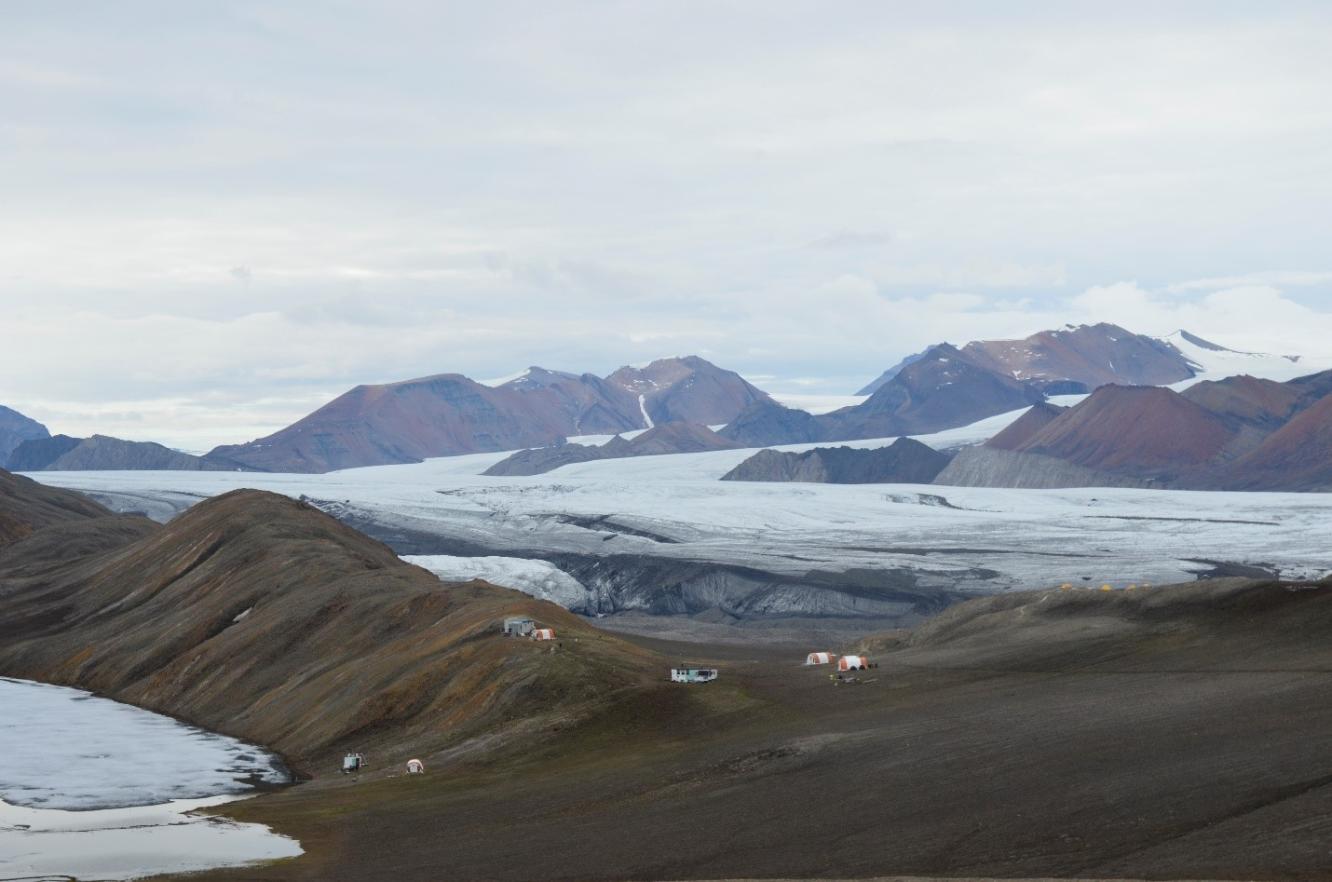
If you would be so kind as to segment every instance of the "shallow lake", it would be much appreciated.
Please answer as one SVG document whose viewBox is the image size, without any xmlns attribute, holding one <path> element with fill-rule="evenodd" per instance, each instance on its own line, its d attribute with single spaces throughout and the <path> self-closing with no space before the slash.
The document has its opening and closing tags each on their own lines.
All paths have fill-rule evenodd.
<svg viewBox="0 0 1332 882">
<path fill-rule="evenodd" d="M 0 677 L 0 879 L 58 874 L 87 879 L 126 879 L 155 873 L 188 871 L 300 855 L 299 844 L 264 827 L 191 814 L 191 810 L 230 801 L 253 791 L 256 782 L 284 783 L 289 773 L 274 755 L 237 740 L 191 727 L 172 719 L 73 689 Z"/>
</svg>

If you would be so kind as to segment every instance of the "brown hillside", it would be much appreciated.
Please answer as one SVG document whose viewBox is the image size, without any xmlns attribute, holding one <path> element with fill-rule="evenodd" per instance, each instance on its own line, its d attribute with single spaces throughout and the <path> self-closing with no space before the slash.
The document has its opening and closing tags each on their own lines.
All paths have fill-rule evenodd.
<svg viewBox="0 0 1332 882">
<path fill-rule="evenodd" d="M 639 681 L 648 655 L 603 635 L 554 605 L 481 582 L 450 586 L 397 558 L 390 549 L 300 502 L 258 491 L 236 491 L 199 504 L 166 526 L 129 545 L 86 558 L 55 575 L 25 581 L 0 572 L 0 595 L 7 595 L 0 625 L 0 673 L 83 687 L 275 748 L 306 767 L 344 748 L 387 749 L 427 754 L 506 720 L 574 717 Z M 501 618 L 526 614 L 558 630 L 563 649 L 498 636 Z"/>
<path fill-rule="evenodd" d="M 1222 474 L 1221 483 L 1225 488 L 1303 491 L 1332 490 L 1332 394 L 1301 412 L 1269 437 L 1255 450 L 1231 464 Z"/>
<path fill-rule="evenodd" d="M 1249 425 L 1268 432 L 1278 428 L 1296 412 L 1301 402 L 1301 391 L 1294 385 L 1242 375 L 1215 381 L 1202 381 L 1188 388 L 1181 395 L 1234 425 Z"/>
<path fill-rule="evenodd" d="M 1138 474 L 1175 473 L 1205 464 L 1219 456 L 1235 435 L 1220 418 L 1166 387 L 1102 386 L 1082 402 L 1064 413 L 1017 448 L 1021 451 L 1048 455 L 1089 468 Z"/>
<path fill-rule="evenodd" d="M 111 512 L 84 495 L 71 491 L 46 486 L 24 477 L 0 469 L 0 547 L 24 538 L 45 527 L 67 522 L 109 516 Z"/>
<path fill-rule="evenodd" d="M 1045 401 L 1035 405 L 1010 425 L 987 441 L 984 446 L 1007 450 L 1014 450 L 1023 445 L 1068 409 Z"/>
</svg>

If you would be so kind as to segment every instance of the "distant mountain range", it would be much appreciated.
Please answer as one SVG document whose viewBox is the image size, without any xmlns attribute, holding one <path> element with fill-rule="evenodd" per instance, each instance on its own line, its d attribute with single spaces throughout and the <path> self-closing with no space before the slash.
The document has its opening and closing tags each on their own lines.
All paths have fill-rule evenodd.
<svg viewBox="0 0 1332 882">
<path fill-rule="evenodd" d="M 0 407 L 0 465 L 19 471 L 136 469 L 235 470 L 318 472 L 361 466 L 416 462 L 429 457 L 512 450 L 520 452 L 492 468 L 492 474 L 537 474 L 569 463 L 612 457 L 793 444 L 819 444 L 935 433 L 1044 403 L 1049 395 L 1084 394 L 1107 385 L 1155 387 L 1192 381 L 1205 371 L 1211 375 L 1279 362 L 1285 371 L 1295 361 L 1230 350 L 1183 331 L 1165 338 L 1148 337 L 1105 323 L 1040 332 L 1022 340 L 974 341 L 961 346 L 942 343 L 902 360 L 865 389 L 871 393 L 861 402 L 820 415 L 785 407 L 735 373 L 695 356 L 660 359 L 642 367 L 623 367 L 604 377 L 533 368 L 506 380 L 483 383 L 455 373 L 385 384 L 357 386 L 278 433 L 243 444 L 222 446 L 199 458 L 155 444 L 95 436 L 85 439 L 49 435 L 45 426 Z M 1174 398 L 1153 398 L 1180 426 L 1189 425 L 1194 456 L 1229 460 L 1249 453 L 1292 418 L 1306 400 L 1270 381 L 1249 380 L 1246 384 L 1195 383 L 1185 400 L 1213 415 L 1212 421 L 1191 420 Z M 1013 468 L 1030 477 L 1034 462 L 1045 465 L 1043 480 L 1175 481 L 1179 476 L 1150 473 L 1145 459 L 1136 470 L 1099 462 L 1082 448 L 1071 452 L 1048 438 L 1025 447 L 1003 439 L 950 465 L 950 476 L 973 481 L 1014 481 Z M 564 443 L 571 437 L 628 433 L 669 426 L 642 438 L 595 446 Z M 1043 406 L 1013 432 L 1055 415 Z M 1147 443 L 1139 452 L 1121 452 L 1126 464 L 1155 446 Z M 1141 402 L 1117 402 L 1117 415 L 1134 410 Z M 995 461 L 978 469 L 981 455 Z M 1005 458 L 1008 472 L 994 464 Z"/>
<path fill-rule="evenodd" d="M 385 385 L 356 387 L 288 428 L 247 444 L 219 447 L 208 455 L 267 471 L 318 472 L 356 466 L 416 462 L 428 457 L 550 446 L 572 436 L 613 433 L 652 427 L 656 422 L 687 421 L 702 424 L 725 424 L 747 407 L 772 400 L 733 371 L 723 370 L 703 359 L 693 356 L 658 360 L 643 368 L 624 367 L 604 378 L 531 368 L 523 375 L 492 387 L 453 373 Z"/>
<path fill-rule="evenodd" d="M 242 465 L 216 457 L 205 458 L 173 450 L 155 442 L 139 442 L 98 435 L 82 439 L 61 434 L 47 438 L 25 441 L 12 451 L 3 467 L 15 471 L 155 470 L 204 471 L 245 469 Z"/>
</svg>

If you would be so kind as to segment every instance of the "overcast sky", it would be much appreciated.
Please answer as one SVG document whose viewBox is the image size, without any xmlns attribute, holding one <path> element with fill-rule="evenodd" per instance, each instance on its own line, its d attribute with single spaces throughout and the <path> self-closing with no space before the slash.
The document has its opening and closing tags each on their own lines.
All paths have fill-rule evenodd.
<svg viewBox="0 0 1332 882">
<path fill-rule="evenodd" d="M 1186 328 L 1240 348 L 1312 353 L 1332 346 L 1332 3 L 967 4 L 724 2 L 485 3 L 393 2 L 6 2 L 0 8 L 0 400 L 70 434 L 105 433 L 199 449 L 269 433 L 353 385 L 454 371 L 485 379 L 533 365 L 598 373 L 663 355 L 697 353 L 779 391 L 851 392 L 905 354 L 933 342 L 1022 335 L 1067 322 L 1110 320 L 1147 334 Z"/>
</svg>

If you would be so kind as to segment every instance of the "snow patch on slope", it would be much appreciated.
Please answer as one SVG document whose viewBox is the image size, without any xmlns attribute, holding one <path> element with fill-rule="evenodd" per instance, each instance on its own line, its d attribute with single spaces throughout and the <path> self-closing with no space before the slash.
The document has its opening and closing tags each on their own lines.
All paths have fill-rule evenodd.
<svg viewBox="0 0 1332 882">
<path fill-rule="evenodd" d="M 538 598 L 569 608 L 580 606 L 587 598 L 588 590 L 573 577 L 546 561 L 498 556 L 462 557 L 443 555 L 407 555 L 403 560 L 426 569 L 444 581 L 463 582 L 475 579 L 482 579 L 493 584 L 514 589 Z"/>
<path fill-rule="evenodd" d="M 1160 338 L 1180 351 L 1198 372 L 1198 376 L 1169 386 L 1174 390 L 1181 391 L 1202 380 L 1218 380 L 1237 375 L 1245 375 L 1282 382 L 1332 368 L 1332 357 L 1322 356 L 1277 355 L 1266 353 L 1240 351 L 1221 347 L 1213 349 L 1193 341 L 1203 339 L 1180 330 Z"/>
</svg>

